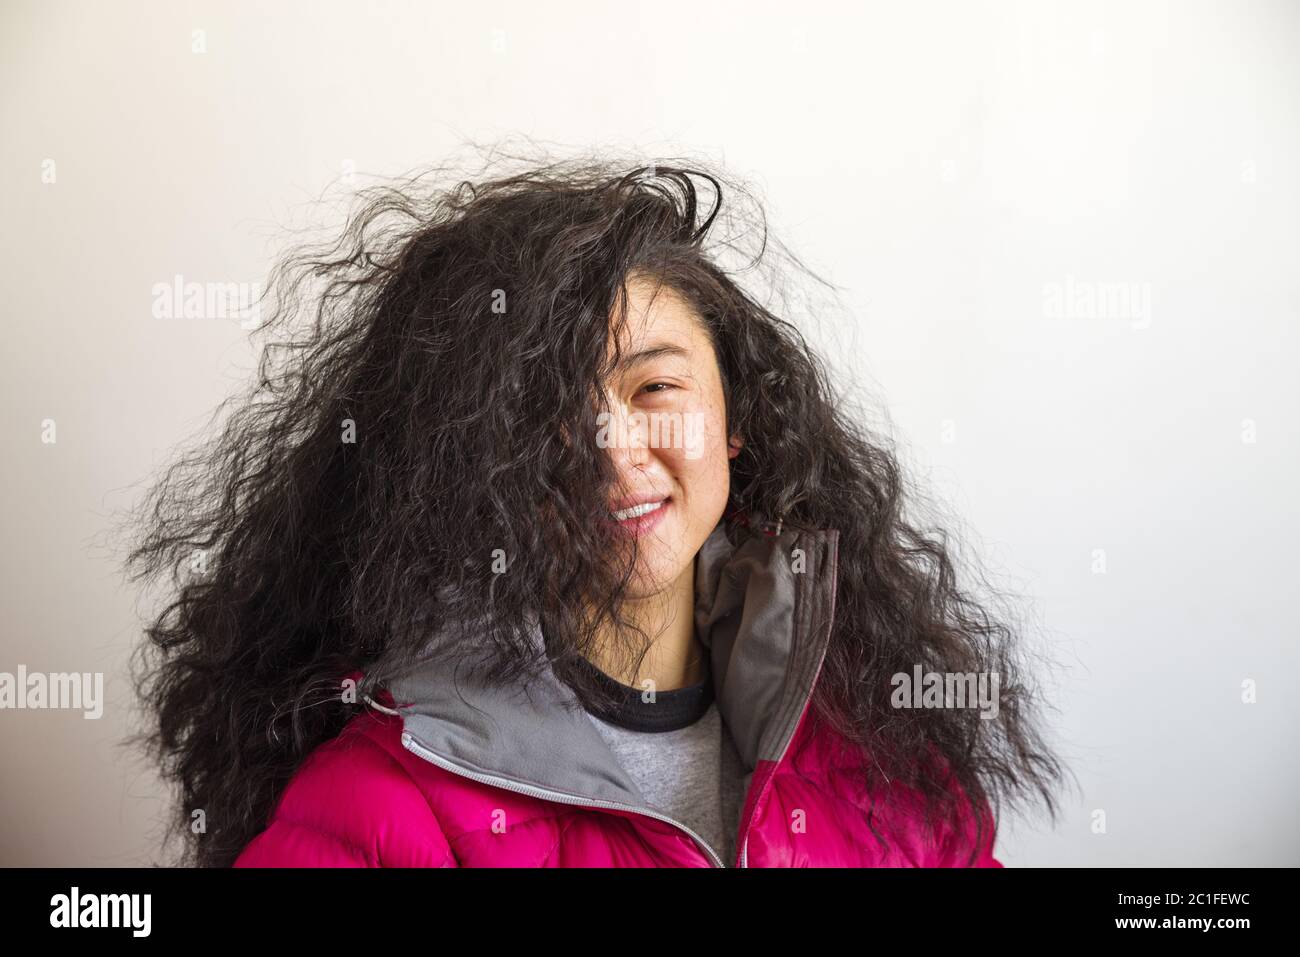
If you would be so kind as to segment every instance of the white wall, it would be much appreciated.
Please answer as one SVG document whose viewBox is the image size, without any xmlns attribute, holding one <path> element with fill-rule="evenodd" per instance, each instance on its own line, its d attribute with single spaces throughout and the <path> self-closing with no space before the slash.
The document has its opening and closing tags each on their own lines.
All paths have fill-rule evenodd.
<svg viewBox="0 0 1300 957">
<path fill-rule="evenodd" d="M 155 319 L 150 288 L 176 274 L 201 281 L 261 281 L 299 208 L 353 164 L 358 182 L 439 160 L 465 141 L 522 134 L 550 144 L 708 154 L 754 182 L 770 205 L 773 226 L 811 266 L 843 287 L 842 308 L 809 330 L 889 413 L 915 472 L 963 521 L 1003 580 L 1031 597 L 1055 658 L 1053 734 L 1080 782 L 1057 829 L 1005 820 L 999 855 L 1009 865 L 1298 864 L 1296 642 L 1297 339 L 1300 225 L 1300 11 L 1291 3 L 655 3 L 418 3 L 168 3 L 6 3 L 0 11 L 0 265 L 4 278 L 5 495 L 0 503 L 0 670 L 105 671 L 108 705 L 99 722 L 66 712 L 0 711 L 0 864 L 108 865 L 151 861 L 164 797 L 153 775 L 115 744 L 131 719 L 124 658 L 137 636 L 136 602 L 96 543 L 110 516 L 239 383 L 254 359 L 235 321 Z M 1118 319 L 1052 314 L 1052 290 L 1095 291 L 1116 282 L 1150 297 Z M 1257 704 L 1241 703 L 1243 680 L 1257 681 Z M 57 444 L 41 443 L 44 419 L 57 421 Z M 1093 810 L 1105 809 L 1107 833 L 1092 833 Z M 204 30 L 206 53 L 192 53 L 193 31 Z"/>
</svg>

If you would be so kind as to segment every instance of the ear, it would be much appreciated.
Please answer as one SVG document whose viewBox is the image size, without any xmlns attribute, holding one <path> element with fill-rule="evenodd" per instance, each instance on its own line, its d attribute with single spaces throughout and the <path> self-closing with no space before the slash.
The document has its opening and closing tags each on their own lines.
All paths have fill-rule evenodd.
<svg viewBox="0 0 1300 957">
<path fill-rule="evenodd" d="M 734 459 L 740 452 L 743 446 L 743 441 L 739 434 L 731 437 L 728 443 L 728 457 Z"/>
</svg>

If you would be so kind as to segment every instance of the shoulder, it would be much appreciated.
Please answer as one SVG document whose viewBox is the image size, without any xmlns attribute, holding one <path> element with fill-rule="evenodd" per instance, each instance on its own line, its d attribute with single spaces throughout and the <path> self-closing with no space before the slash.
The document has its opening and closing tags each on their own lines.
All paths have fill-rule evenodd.
<svg viewBox="0 0 1300 957">
<path fill-rule="evenodd" d="M 454 859 L 446 838 L 421 786 L 413 778 L 400 743 L 401 718 L 366 711 L 354 716 L 339 735 L 317 747 L 303 762 L 281 795 L 267 827 L 241 853 L 234 866 L 454 866 Z"/>
</svg>

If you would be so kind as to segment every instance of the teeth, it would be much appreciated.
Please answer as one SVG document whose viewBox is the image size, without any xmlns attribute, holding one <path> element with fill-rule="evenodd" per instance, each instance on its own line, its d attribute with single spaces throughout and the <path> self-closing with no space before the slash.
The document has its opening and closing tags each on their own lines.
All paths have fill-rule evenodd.
<svg viewBox="0 0 1300 957">
<path fill-rule="evenodd" d="M 615 520 L 619 521 L 623 521 L 650 513 L 660 508 L 664 503 L 664 501 L 653 503 L 649 503 L 632 507 L 627 509 L 611 513 Z"/>
</svg>

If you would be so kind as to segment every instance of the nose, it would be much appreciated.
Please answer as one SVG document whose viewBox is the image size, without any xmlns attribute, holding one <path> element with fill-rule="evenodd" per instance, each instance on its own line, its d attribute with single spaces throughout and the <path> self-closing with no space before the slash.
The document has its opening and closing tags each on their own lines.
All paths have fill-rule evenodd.
<svg viewBox="0 0 1300 957">
<path fill-rule="evenodd" d="M 630 472 L 644 468 L 650 457 L 648 429 L 645 414 L 631 411 L 623 403 L 614 403 L 608 406 L 609 420 L 608 439 L 606 447 L 619 473 Z"/>
</svg>

